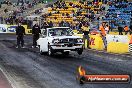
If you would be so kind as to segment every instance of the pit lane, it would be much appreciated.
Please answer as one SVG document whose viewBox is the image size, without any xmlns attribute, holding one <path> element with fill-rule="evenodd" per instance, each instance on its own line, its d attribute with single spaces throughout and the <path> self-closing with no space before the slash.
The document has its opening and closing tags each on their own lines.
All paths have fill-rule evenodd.
<svg viewBox="0 0 132 88">
<path fill-rule="evenodd" d="M 76 81 L 76 75 L 78 66 L 82 65 L 87 71 L 88 74 L 128 74 L 132 75 L 132 69 L 131 71 L 132 65 L 132 60 L 130 56 L 130 58 L 122 59 L 114 55 L 101 52 L 101 53 L 95 51 L 89 50 L 84 50 L 83 54 L 80 56 L 76 53 L 72 52 L 69 56 L 65 56 L 61 54 L 58 54 L 52 57 L 45 55 L 41 55 L 39 54 L 39 50 L 36 48 L 31 48 L 32 42 L 32 36 L 30 35 L 25 36 L 25 43 L 26 48 L 24 49 L 17 49 L 15 48 L 16 40 L 15 35 L 5 34 L 1 34 L 0 37 L 0 67 L 6 71 L 7 75 L 10 76 L 13 81 L 12 82 L 16 87 L 17 88 L 132 88 L 132 85 L 130 81 L 130 84 L 89 84 L 79 85 Z"/>
</svg>

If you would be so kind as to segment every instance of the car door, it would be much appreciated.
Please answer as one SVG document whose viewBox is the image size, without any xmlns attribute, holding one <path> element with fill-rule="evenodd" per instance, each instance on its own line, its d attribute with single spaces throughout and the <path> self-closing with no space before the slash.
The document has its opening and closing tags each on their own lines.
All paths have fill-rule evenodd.
<svg viewBox="0 0 132 88">
<path fill-rule="evenodd" d="M 48 46 L 48 42 L 47 29 L 43 29 L 42 31 L 39 39 L 38 42 L 40 46 L 40 50 L 43 52 L 47 52 L 48 51 L 48 47 L 46 46 Z"/>
</svg>

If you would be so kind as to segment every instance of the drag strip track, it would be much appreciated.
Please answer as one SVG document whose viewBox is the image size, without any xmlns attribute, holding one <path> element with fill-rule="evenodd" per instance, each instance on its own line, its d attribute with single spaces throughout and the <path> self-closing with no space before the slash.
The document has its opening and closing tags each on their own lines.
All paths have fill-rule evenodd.
<svg viewBox="0 0 132 88">
<path fill-rule="evenodd" d="M 124 61 L 120 62 L 118 61 L 100 58 L 93 55 L 86 50 L 84 51 L 83 55 L 80 56 L 75 53 L 72 52 L 69 56 L 64 56 L 60 54 L 58 54 L 52 57 L 45 55 L 40 55 L 38 49 L 34 49 L 30 48 L 31 46 L 31 42 L 28 42 L 26 45 L 27 48 L 23 49 L 16 49 L 15 46 L 15 41 L 11 40 L 3 40 L 5 41 L 0 41 L 0 63 L 14 79 L 19 86 L 19 88 L 132 88 L 132 84 L 91 84 L 79 85 L 76 81 L 76 77 L 77 67 L 81 65 L 86 69 L 88 74 L 131 74 L 132 76 L 132 69 L 131 71 L 132 64 L 129 64 L 127 67 L 127 62 L 126 60 L 124 64 Z"/>
</svg>

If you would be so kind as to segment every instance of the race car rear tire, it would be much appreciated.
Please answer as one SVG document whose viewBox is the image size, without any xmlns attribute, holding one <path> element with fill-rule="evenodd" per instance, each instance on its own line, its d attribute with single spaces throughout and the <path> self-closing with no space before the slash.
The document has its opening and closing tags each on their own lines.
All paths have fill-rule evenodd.
<svg viewBox="0 0 132 88">
<path fill-rule="evenodd" d="M 82 49 L 80 49 L 76 52 L 80 55 L 81 55 L 83 51 L 83 47 Z"/>
<path fill-rule="evenodd" d="M 40 54 L 43 55 L 44 55 L 44 51 L 43 53 L 41 49 Z"/>
</svg>

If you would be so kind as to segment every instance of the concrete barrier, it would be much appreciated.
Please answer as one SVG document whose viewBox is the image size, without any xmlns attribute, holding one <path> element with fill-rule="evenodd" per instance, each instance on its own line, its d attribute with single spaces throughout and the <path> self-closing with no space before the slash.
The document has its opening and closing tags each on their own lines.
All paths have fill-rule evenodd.
<svg viewBox="0 0 132 88">
<path fill-rule="evenodd" d="M 102 50 L 104 49 L 104 46 L 102 38 L 101 39 L 100 35 L 90 35 L 89 45 L 91 46 L 89 46 L 91 49 Z"/>
<path fill-rule="evenodd" d="M 95 34 L 97 35 L 90 35 L 89 38 L 90 36 L 89 41 L 89 46 L 91 49 L 102 50 L 104 49 L 104 46 L 103 41 L 99 34 Z M 79 37 L 83 38 L 83 34 L 75 34 L 77 36 L 81 36 Z M 84 47 L 87 48 L 87 40 L 85 40 L 85 44 Z"/>
<path fill-rule="evenodd" d="M 130 52 L 129 51 L 129 43 L 130 39 L 129 36 L 125 35 L 108 35 L 106 36 L 107 44 L 107 52 L 116 53 L 120 53 L 121 54 Z"/>
<path fill-rule="evenodd" d="M 129 43 L 131 36 L 129 35 L 108 35 L 106 36 L 107 44 L 107 52 L 116 53 L 123 54 L 124 53 L 128 53 L 129 51 Z M 91 50 L 92 49 L 100 50 L 104 50 L 104 46 L 103 41 L 99 34 L 95 35 L 90 35 L 90 41 L 89 42 Z M 82 34 L 75 34 L 77 35 L 81 37 L 82 37 Z M 88 44 L 87 43 L 85 40 L 86 44 Z M 84 46 L 86 47 L 87 45 Z"/>
<path fill-rule="evenodd" d="M 128 36 L 126 35 L 108 35 L 110 34 L 106 35 L 107 44 L 109 44 L 111 42 L 116 42 L 129 43 L 130 40 Z"/>
<path fill-rule="evenodd" d="M 116 53 L 123 54 L 124 53 L 128 53 L 129 51 L 129 44 L 128 43 L 116 42 L 110 42 L 107 47 L 107 52 Z"/>
</svg>

